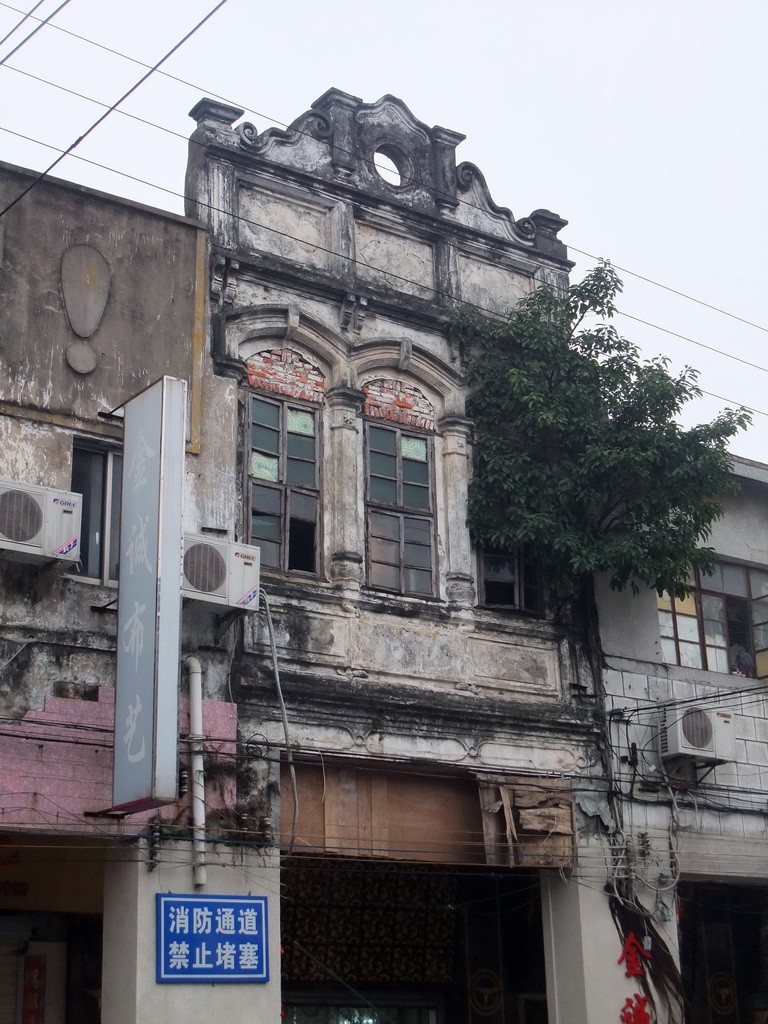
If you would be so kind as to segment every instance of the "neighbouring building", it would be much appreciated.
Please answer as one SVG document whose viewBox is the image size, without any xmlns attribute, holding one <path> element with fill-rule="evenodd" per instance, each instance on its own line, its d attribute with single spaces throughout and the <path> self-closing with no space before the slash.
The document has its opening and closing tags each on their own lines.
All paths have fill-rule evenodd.
<svg viewBox="0 0 768 1024">
<path fill-rule="evenodd" d="M 188 1022 L 209 1014 L 235 1021 L 401 1024 L 682 1024 L 681 988 L 689 1002 L 688 1024 L 759 1024 L 768 988 L 764 806 L 768 743 L 760 681 L 768 672 L 768 538 L 763 524 L 768 470 L 738 461 L 743 487 L 713 537 L 723 568 L 686 602 L 613 593 L 596 581 L 606 670 L 595 673 L 579 628 L 555 617 L 536 564 L 526 557 L 474 550 L 465 521 L 473 442 L 461 353 L 444 326 L 461 304 L 498 317 L 537 286 L 565 289 L 571 264 L 557 234 L 566 222 L 545 209 L 520 220 L 494 202 L 479 168 L 455 161 L 461 134 L 422 123 L 394 96 L 370 104 L 333 88 L 285 130 L 256 131 L 237 108 L 206 98 L 195 106 L 186 185 L 187 217 L 174 216 L 58 181 L 42 181 L 0 221 L 0 355 L 5 378 L 0 407 L 0 774 L 0 1018 L 30 1024 Z M 118 584 L 128 568 L 117 561 L 124 404 L 164 375 L 188 382 L 184 477 L 184 591 L 179 658 L 179 799 L 135 814 L 113 809 L 112 750 L 132 747 L 132 718 L 114 714 Z M 32 552 L 26 503 L 56 499 L 81 505 L 79 560 L 74 562 L 65 535 Z M 256 958 L 256 945 L 234 945 L 236 901 L 262 900 L 268 914 L 261 976 L 227 977 Z M 244 613 L 228 591 L 240 555 L 260 549 L 262 602 Z M 0 202 L 18 195 L 32 175 L 0 164 Z M 202 730 L 194 724 L 197 668 L 203 675 Z M 205 787 L 204 837 L 191 797 Z"/>
<path fill-rule="evenodd" d="M 245 1020 L 246 1009 L 272 1021 L 280 1018 L 277 984 L 216 986 L 155 983 L 155 894 L 194 893 L 194 862 L 187 824 L 191 790 L 189 709 L 184 695 L 180 706 L 180 801 L 157 810 L 129 815 L 113 813 L 112 782 L 122 429 L 120 406 L 165 374 L 187 380 L 189 399 L 185 491 L 187 515 L 214 504 L 218 491 L 217 440 L 203 416 L 211 376 L 205 358 L 207 233 L 194 222 L 60 181 L 46 180 L 37 185 L 0 220 L 0 362 L 3 377 L 0 416 L 0 851 L 0 1020 L 22 1024 L 84 1024 L 197 1019 L 201 1013 Z M 206 792 L 210 838 L 232 835 L 238 716 L 230 698 L 227 672 L 231 653 L 216 637 L 214 613 L 190 600 L 185 605 L 180 659 L 192 653 L 206 664 L 203 732 L 208 750 Z M 264 844 L 209 846 L 206 893 L 233 896 L 277 892 L 277 861 Z M 15 200 L 37 175 L 0 164 L 0 206 Z M 78 562 L 71 560 L 72 527 L 59 536 L 49 530 L 56 509 L 82 516 Z M 279 950 L 279 915 L 274 913 L 271 948 Z M 179 673 L 186 694 L 187 672 Z"/>
</svg>

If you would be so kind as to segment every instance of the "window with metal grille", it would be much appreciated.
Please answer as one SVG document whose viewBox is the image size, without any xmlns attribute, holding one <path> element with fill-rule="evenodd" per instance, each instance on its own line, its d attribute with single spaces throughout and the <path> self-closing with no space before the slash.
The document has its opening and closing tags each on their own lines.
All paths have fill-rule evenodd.
<svg viewBox="0 0 768 1024">
<path fill-rule="evenodd" d="M 367 423 L 367 519 L 368 541 L 368 582 L 371 587 L 403 594 L 433 596 L 435 591 L 434 568 L 434 519 L 432 469 L 432 438 L 424 434 L 413 434 L 396 427 L 386 427 Z"/>
<path fill-rule="evenodd" d="M 248 468 L 248 484 L 250 491 L 250 543 L 261 547 L 261 565 L 284 571 L 318 573 L 319 501 L 317 411 L 312 408 L 250 395 L 250 460 Z"/>
<path fill-rule="evenodd" d="M 73 450 L 71 490 L 82 495 L 80 560 L 70 573 L 81 578 L 105 583 L 116 583 L 118 578 L 122 468 L 122 455 L 116 451 L 76 445 Z"/>
<path fill-rule="evenodd" d="M 523 546 L 511 553 L 495 552 L 483 552 L 481 556 L 481 604 L 485 606 L 540 614 L 543 610 L 543 597 L 540 565 Z"/>
<path fill-rule="evenodd" d="M 739 565 L 720 563 L 709 577 L 696 572 L 690 582 L 691 590 L 686 598 L 675 598 L 665 593 L 657 598 L 662 652 L 666 663 L 759 678 L 768 678 L 768 571 Z"/>
</svg>

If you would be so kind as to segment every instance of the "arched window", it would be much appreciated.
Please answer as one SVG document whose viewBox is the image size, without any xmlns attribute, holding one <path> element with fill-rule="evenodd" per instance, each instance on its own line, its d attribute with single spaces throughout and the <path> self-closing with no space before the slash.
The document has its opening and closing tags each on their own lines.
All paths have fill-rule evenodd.
<svg viewBox="0 0 768 1024">
<path fill-rule="evenodd" d="M 395 593 L 431 597 L 436 593 L 435 546 L 434 451 L 433 447 L 434 411 L 427 399 L 417 388 L 396 381 L 379 379 L 364 385 L 366 426 L 366 507 L 368 583 L 371 587 Z"/>
<path fill-rule="evenodd" d="M 319 370 L 291 349 L 260 352 L 247 362 L 248 380 L 254 390 L 248 396 L 249 453 L 247 471 L 249 542 L 260 547 L 262 566 L 288 572 L 295 571 L 315 574 L 319 572 L 320 476 L 320 403 L 323 394 L 324 380 Z"/>
</svg>

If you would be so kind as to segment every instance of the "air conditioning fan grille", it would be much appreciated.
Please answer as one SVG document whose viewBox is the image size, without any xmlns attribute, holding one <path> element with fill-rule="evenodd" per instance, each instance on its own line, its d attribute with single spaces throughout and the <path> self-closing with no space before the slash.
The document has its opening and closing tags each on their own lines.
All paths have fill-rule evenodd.
<svg viewBox="0 0 768 1024">
<path fill-rule="evenodd" d="M 24 491 L 16 490 L 8 490 L 0 495 L 0 534 L 12 541 L 19 543 L 28 542 L 40 533 L 43 525 L 43 515 L 39 502 L 32 496 Z"/>
<path fill-rule="evenodd" d="M 190 546 L 184 555 L 183 565 L 184 575 L 189 586 L 198 591 L 209 593 L 219 590 L 225 583 L 227 572 L 227 564 L 221 553 L 211 544 L 197 543 Z"/>
<path fill-rule="evenodd" d="M 700 749 L 712 749 L 714 734 L 709 714 L 699 710 L 688 710 L 683 714 L 681 725 L 683 735 L 687 744 Z"/>
</svg>

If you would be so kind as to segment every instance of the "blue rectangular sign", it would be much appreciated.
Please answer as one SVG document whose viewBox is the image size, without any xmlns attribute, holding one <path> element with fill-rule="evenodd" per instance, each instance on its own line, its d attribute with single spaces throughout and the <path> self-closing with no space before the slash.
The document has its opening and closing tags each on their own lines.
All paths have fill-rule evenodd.
<svg viewBox="0 0 768 1024">
<path fill-rule="evenodd" d="M 269 978 L 267 935 L 267 897 L 198 896 L 160 893 L 156 895 L 156 925 L 157 931 L 156 982 L 267 982 Z"/>
</svg>

